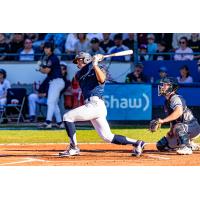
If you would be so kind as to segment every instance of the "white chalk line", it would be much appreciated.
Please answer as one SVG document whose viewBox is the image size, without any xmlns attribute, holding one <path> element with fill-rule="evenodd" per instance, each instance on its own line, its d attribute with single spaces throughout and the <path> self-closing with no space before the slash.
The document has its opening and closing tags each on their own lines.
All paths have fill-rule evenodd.
<svg viewBox="0 0 200 200">
<path fill-rule="evenodd" d="M 150 155 L 147 154 L 147 157 L 152 158 L 158 159 L 161 160 L 170 160 L 170 158 L 168 157 L 158 156 L 152 155 L 148 154 Z"/>
<path fill-rule="evenodd" d="M 39 159 L 31 158 L 26 158 L 20 161 L 13 162 L 1 163 L 0 166 L 4 166 L 7 165 L 5 166 L 10 165 L 19 164 L 31 162 L 47 162 L 49 161 Z"/>
</svg>

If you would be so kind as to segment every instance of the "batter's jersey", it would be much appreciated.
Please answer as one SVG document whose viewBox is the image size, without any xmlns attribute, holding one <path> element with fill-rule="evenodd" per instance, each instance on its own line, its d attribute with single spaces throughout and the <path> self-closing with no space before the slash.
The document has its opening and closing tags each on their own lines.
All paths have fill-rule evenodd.
<svg viewBox="0 0 200 200">
<path fill-rule="evenodd" d="M 46 67 L 51 69 L 50 73 L 47 74 L 49 75 L 47 75 L 50 80 L 52 80 L 58 78 L 62 78 L 62 76 L 60 64 L 58 57 L 54 54 L 49 55 L 51 56 L 45 56 L 47 55 L 42 56 L 41 61 L 42 64 L 40 65 L 44 68 L 46 68 Z"/>
<path fill-rule="evenodd" d="M 105 83 L 101 84 L 98 81 L 95 72 L 91 63 L 88 64 L 76 73 L 76 78 L 79 83 L 80 87 L 81 88 L 84 99 L 86 99 L 93 96 L 97 96 L 101 98 L 102 98 L 104 90 Z M 100 68 L 102 69 L 101 65 Z"/>
<path fill-rule="evenodd" d="M 183 109 L 183 114 L 177 119 L 171 122 L 172 124 L 173 125 L 177 123 L 187 123 L 187 124 L 195 120 L 195 118 L 192 113 L 190 109 L 186 106 L 186 103 L 182 96 L 181 96 L 177 94 L 173 94 L 168 100 L 165 100 L 165 104 L 164 108 L 167 115 L 169 115 L 174 111 L 177 106 L 181 106 Z"/>
</svg>

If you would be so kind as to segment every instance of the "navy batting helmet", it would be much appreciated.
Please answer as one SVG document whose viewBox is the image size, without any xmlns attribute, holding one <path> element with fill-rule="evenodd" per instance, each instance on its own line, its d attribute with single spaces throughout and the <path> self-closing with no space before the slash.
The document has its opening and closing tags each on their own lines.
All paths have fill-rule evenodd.
<svg viewBox="0 0 200 200">
<path fill-rule="evenodd" d="M 45 42 L 44 44 L 44 48 L 50 48 L 52 53 L 54 50 L 54 43 L 50 42 Z"/>
<path fill-rule="evenodd" d="M 172 77 L 166 77 L 161 80 L 159 85 L 158 86 L 158 94 L 159 96 L 162 95 L 164 96 L 169 94 L 173 92 L 176 92 L 178 88 L 178 82 L 176 78 Z M 169 88 L 165 90 L 163 86 L 163 84 L 168 84 L 169 86 Z"/>
<path fill-rule="evenodd" d="M 77 60 L 79 59 L 83 59 L 84 63 L 87 64 L 91 62 L 92 62 L 92 57 L 89 53 L 83 52 L 79 52 L 76 56 L 74 60 L 73 61 L 74 64 L 77 64 Z"/>
<path fill-rule="evenodd" d="M 3 78 L 5 79 L 7 75 L 6 71 L 4 69 L 0 69 L 0 73 L 3 74 Z"/>
</svg>

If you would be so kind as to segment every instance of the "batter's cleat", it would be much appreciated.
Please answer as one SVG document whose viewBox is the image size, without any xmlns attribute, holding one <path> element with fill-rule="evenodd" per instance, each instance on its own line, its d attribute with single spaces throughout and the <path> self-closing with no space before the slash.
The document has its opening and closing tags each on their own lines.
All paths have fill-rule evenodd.
<svg viewBox="0 0 200 200">
<path fill-rule="evenodd" d="M 38 126 L 38 128 L 45 129 L 51 129 L 52 128 L 52 124 L 50 123 L 51 124 L 47 124 L 46 122 Z"/>
<path fill-rule="evenodd" d="M 177 154 L 182 155 L 191 155 L 192 153 L 192 148 L 187 146 L 182 146 L 184 147 L 180 147 L 177 151 L 176 150 Z"/>
<path fill-rule="evenodd" d="M 144 149 L 145 143 L 144 141 L 138 140 L 136 144 L 135 148 L 132 153 L 132 157 L 133 156 L 139 157 L 142 153 Z"/>
<path fill-rule="evenodd" d="M 191 140 L 190 145 L 192 149 L 192 151 L 200 151 L 200 145 L 197 144 L 192 141 Z"/>
<path fill-rule="evenodd" d="M 80 149 L 76 146 L 77 147 L 73 147 L 71 144 L 68 149 L 66 151 L 62 152 L 59 153 L 59 157 L 66 157 L 75 156 L 80 154 Z"/>
</svg>

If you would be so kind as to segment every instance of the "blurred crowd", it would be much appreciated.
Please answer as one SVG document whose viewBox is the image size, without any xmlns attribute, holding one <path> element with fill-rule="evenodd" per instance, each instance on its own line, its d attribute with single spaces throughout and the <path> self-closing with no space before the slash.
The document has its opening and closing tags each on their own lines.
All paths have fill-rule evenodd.
<svg viewBox="0 0 200 200">
<path fill-rule="evenodd" d="M 200 58 L 200 44 L 199 33 L 137 33 L 137 42 L 135 42 L 134 33 L 63 33 L 0 33 L 0 60 L 30 61 L 39 60 L 40 57 L 43 51 L 43 46 L 46 41 L 49 41 L 53 43 L 55 47 L 54 53 L 60 56 L 61 60 L 72 60 L 78 52 L 83 51 L 87 52 L 93 55 L 98 53 L 102 54 L 119 52 L 120 51 L 130 49 L 134 50 L 134 45 L 138 52 L 138 61 L 155 60 L 168 60 L 172 59 L 177 60 L 192 60 Z M 114 61 L 133 61 L 134 56 L 116 57 L 110 58 Z"/>
</svg>

